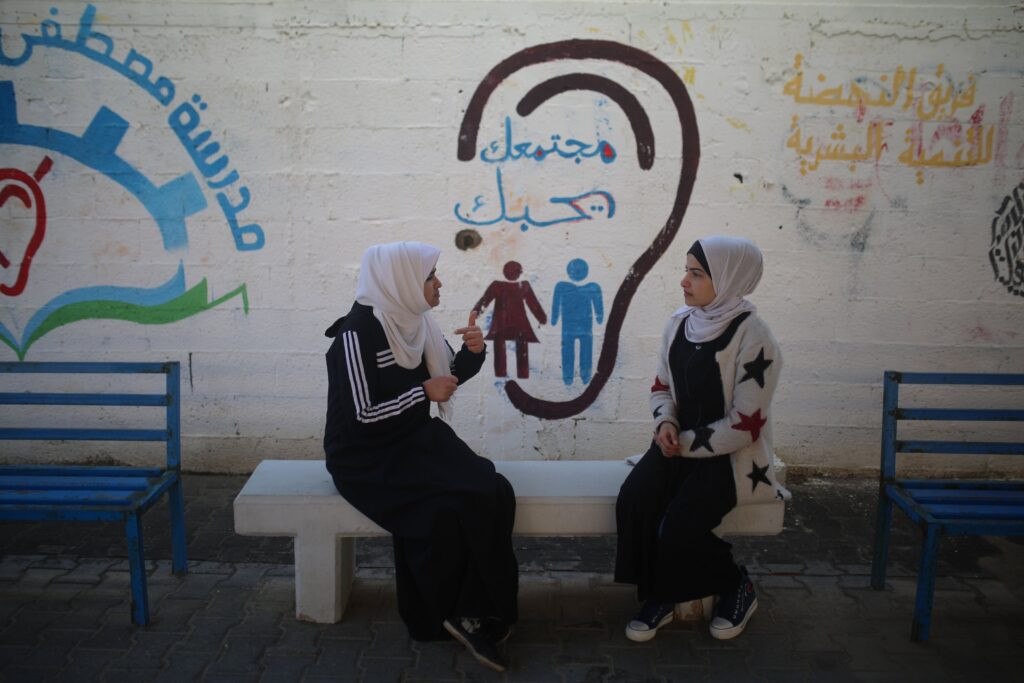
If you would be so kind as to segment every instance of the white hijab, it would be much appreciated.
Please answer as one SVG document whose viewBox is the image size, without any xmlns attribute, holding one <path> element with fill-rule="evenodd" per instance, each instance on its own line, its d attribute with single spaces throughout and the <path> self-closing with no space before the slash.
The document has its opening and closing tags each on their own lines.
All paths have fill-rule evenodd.
<svg viewBox="0 0 1024 683">
<path fill-rule="evenodd" d="M 436 247 L 417 242 L 407 241 L 372 246 L 363 254 L 356 290 L 356 302 L 372 307 L 374 315 L 382 325 L 390 348 L 398 365 L 407 369 L 417 368 L 425 355 L 428 372 L 431 377 L 450 375 L 453 355 L 439 326 L 430 314 L 430 306 L 424 297 L 424 286 L 441 253 Z M 452 408 L 450 401 L 438 404 L 441 416 L 450 419 Z"/>
<path fill-rule="evenodd" d="M 720 336 L 737 316 L 745 312 L 756 312 L 756 307 L 744 298 L 753 292 L 762 277 L 763 263 L 761 252 L 753 243 L 746 239 L 724 236 L 712 236 L 698 240 L 705 256 L 716 295 L 711 303 L 702 307 L 684 306 L 674 313 L 673 317 L 686 316 L 685 335 L 689 341 L 699 343 L 710 341 Z"/>
</svg>

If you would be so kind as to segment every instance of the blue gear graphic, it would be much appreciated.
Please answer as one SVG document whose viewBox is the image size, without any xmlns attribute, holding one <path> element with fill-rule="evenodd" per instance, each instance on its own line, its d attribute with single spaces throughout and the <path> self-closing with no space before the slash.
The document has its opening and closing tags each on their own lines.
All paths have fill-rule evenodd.
<svg viewBox="0 0 1024 683">
<path fill-rule="evenodd" d="M 188 244 L 186 218 L 207 208 L 207 202 L 200 186 L 191 172 L 158 187 L 115 152 L 129 126 L 126 120 L 105 106 L 101 107 L 82 136 L 78 137 L 56 129 L 18 123 L 14 87 L 11 81 L 0 81 L 0 143 L 38 147 L 65 155 L 106 176 L 123 187 L 138 199 L 158 224 L 166 251 L 185 249 Z"/>
</svg>

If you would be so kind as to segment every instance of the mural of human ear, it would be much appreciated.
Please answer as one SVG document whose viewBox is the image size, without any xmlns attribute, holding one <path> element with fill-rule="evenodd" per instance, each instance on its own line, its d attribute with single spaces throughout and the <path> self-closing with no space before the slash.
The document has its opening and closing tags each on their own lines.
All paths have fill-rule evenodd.
<svg viewBox="0 0 1024 683">
<path fill-rule="evenodd" d="M 32 175 L 15 168 L 0 168 L 0 209 L 13 219 L 0 230 L 0 295 L 17 296 L 23 292 L 28 282 L 32 260 L 44 240 L 47 220 L 45 200 L 39 183 L 52 166 L 52 160 L 46 156 Z M 23 221 L 31 224 L 30 230 L 24 230 L 15 224 Z M 13 206 L 3 210 L 9 202 Z"/>
<path fill-rule="evenodd" d="M 642 50 L 612 41 L 588 40 L 567 40 L 530 47 L 514 54 L 493 67 L 473 93 L 460 125 L 457 154 L 460 161 L 469 162 L 476 156 L 478 134 L 484 109 L 493 92 L 504 81 L 524 67 L 563 60 L 595 60 L 619 64 L 636 69 L 654 80 L 664 89 L 674 105 L 681 131 L 682 144 L 680 176 L 669 216 L 651 243 L 640 255 L 629 269 L 615 294 L 607 319 L 603 343 L 593 378 L 579 396 L 565 401 L 551 401 L 532 396 L 513 379 L 504 384 L 506 395 L 515 407 L 525 414 L 547 419 L 560 419 L 579 414 L 593 403 L 611 376 L 617 358 L 619 340 L 627 310 L 640 284 L 675 238 L 687 209 L 694 184 L 700 155 L 699 137 L 694 110 L 684 83 L 669 66 Z M 527 117 L 548 100 L 568 91 L 585 90 L 599 93 L 619 105 L 629 122 L 636 142 L 638 164 L 643 171 L 651 169 L 655 160 L 655 141 L 648 115 L 636 97 L 618 83 L 599 75 L 587 73 L 571 73 L 551 78 L 530 89 L 519 101 L 516 110 L 520 116 Z"/>
</svg>

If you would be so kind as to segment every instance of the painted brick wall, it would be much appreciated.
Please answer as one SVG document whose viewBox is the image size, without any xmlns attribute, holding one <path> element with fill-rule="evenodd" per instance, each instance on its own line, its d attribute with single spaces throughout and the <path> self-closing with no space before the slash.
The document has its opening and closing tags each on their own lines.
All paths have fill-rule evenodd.
<svg viewBox="0 0 1024 683">
<path fill-rule="evenodd" d="M 720 232 L 750 237 L 766 254 L 766 274 L 753 299 L 781 342 L 787 360 L 774 415 L 777 452 L 790 466 L 866 470 L 877 467 L 882 369 L 1024 372 L 1024 15 L 1011 3 L 931 3 L 359 2 L 5 2 L 0 5 L 0 216 L 2 360 L 180 360 L 184 369 L 185 467 L 197 471 L 247 471 L 263 458 L 320 458 L 325 386 L 323 329 L 351 305 L 361 251 L 376 242 L 413 238 L 441 246 L 442 303 L 436 314 L 444 329 L 453 331 L 509 262 L 518 263 L 546 319 L 530 314 L 535 336 L 521 380 L 511 346 L 506 378 L 492 364 L 458 393 L 456 429 L 488 458 L 614 458 L 644 450 L 650 433 L 647 397 L 664 320 L 681 302 L 680 267 L 694 238 Z M 87 451 L 4 444 L 4 461 L 138 459 L 104 444 Z M 558 408 L 514 406 L 506 381 L 533 397 L 580 408 L 564 419 L 541 419 Z M 577 356 L 568 375 L 562 346 L 574 337 L 594 351 L 590 368 Z M 546 100 L 532 88 L 565 76 L 564 91 Z M 470 99 L 487 81 L 496 87 L 481 107 Z M 552 326 L 554 294 L 561 287 L 560 321 Z M 992 458 L 966 466 L 980 471 L 1001 465 Z M 507 59 L 508 70 L 485 81 L 487 74 Z M 569 39 L 604 42 L 538 47 Z"/>
</svg>

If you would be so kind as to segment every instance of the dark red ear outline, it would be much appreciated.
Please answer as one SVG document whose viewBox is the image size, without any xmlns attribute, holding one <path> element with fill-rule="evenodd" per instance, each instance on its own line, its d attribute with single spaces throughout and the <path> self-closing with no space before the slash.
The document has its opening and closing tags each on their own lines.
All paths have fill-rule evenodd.
<svg viewBox="0 0 1024 683">
<path fill-rule="evenodd" d="M 610 377 L 617 357 L 619 338 L 627 309 L 642 280 L 669 246 L 677 233 L 691 197 L 699 160 L 699 135 L 692 103 L 682 81 L 670 67 L 642 50 L 611 41 L 585 40 L 568 40 L 530 47 L 514 54 L 497 65 L 486 75 L 472 95 L 460 126 L 457 152 L 459 161 L 472 161 L 476 156 L 477 137 L 484 108 L 494 90 L 508 77 L 524 67 L 552 61 L 594 59 L 615 62 L 637 69 L 658 82 L 670 97 L 676 109 L 682 133 L 681 174 L 670 216 L 651 244 L 634 263 L 617 290 L 606 322 L 604 340 L 593 377 L 584 391 L 576 398 L 566 401 L 548 401 L 531 396 L 512 379 L 505 383 L 505 391 L 513 405 L 523 413 L 546 419 L 561 419 L 580 413 L 592 404 Z M 653 165 L 655 148 L 649 120 L 641 105 L 629 92 L 609 79 L 589 74 L 575 73 L 550 79 L 533 88 L 518 103 L 517 112 L 525 117 L 551 97 L 570 90 L 594 90 L 607 96 L 621 107 L 629 120 L 637 142 L 637 154 L 640 167 L 646 171 Z"/>
</svg>

